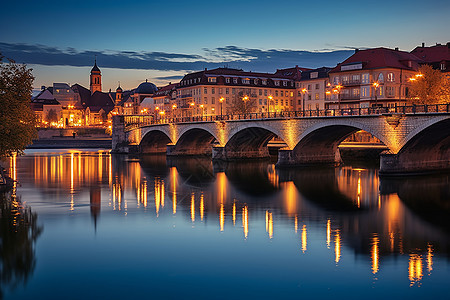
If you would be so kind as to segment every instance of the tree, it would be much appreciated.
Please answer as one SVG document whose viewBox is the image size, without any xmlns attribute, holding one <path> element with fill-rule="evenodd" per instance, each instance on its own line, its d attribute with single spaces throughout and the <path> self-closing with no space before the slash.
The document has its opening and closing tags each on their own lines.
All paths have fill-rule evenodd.
<svg viewBox="0 0 450 300">
<path fill-rule="evenodd" d="M 256 104 L 256 99 L 253 95 L 249 95 L 243 93 L 245 92 L 241 91 L 239 92 L 238 92 L 232 97 L 231 110 L 233 114 L 244 114 L 251 113 Z"/>
<path fill-rule="evenodd" d="M 450 99 L 450 80 L 447 75 L 444 74 L 428 65 L 425 65 L 419 68 L 419 72 L 420 76 L 412 77 L 412 84 L 410 92 L 410 99 L 413 104 L 428 104 L 445 103 L 449 103 Z"/>
<path fill-rule="evenodd" d="M 8 63 L 3 62 L 3 57 L 0 53 L 0 157 L 10 155 L 14 152 L 22 153 L 26 146 L 32 143 L 32 138 L 36 137 L 35 118 L 30 106 L 32 90 L 32 85 L 34 78 L 31 72 L 32 70 L 27 68 L 24 64 L 17 64 L 12 60 L 8 59 Z"/>
<path fill-rule="evenodd" d="M 58 117 L 57 113 L 55 109 L 50 109 L 47 114 L 46 117 L 46 121 L 49 122 L 56 122 L 58 121 Z"/>
</svg>

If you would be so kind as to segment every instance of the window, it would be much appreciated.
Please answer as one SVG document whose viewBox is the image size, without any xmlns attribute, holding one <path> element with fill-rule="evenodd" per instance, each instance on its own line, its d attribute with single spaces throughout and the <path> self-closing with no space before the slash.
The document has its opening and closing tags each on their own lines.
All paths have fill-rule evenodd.
<svg viewBox="0 0 450 300">
<path fill-rule="evenodd" d="M 342 83 L 344 84 L 348 83 L 348 77 L 349 76 L 345 75 L 343 76 L 342 77 Z"/>
<path fill-rule="evenodd" d="M 278 96 L 278 90 L 275 90 L 275 96 Z"/>
<path fill-rule="evenodd" d="M 261 97 L 262 93 L 262 89 L 259 89 L 259 94 Z"/>
<path fill-rule="evenodd" d="M 225 90 L 226 94 L 229 94 L 229 88 L 226 88 Z"/>
<path fill-rule="evenodd" d="M 360 79 L 360 75 L 358 74 L 354 74 L 356 75 L 352 75 L 352 81 L 356 83 L 359 83 Z"/>
<path fill-rule="evenodd" d="M 262 84 L 265 85 L 267 84 L 267 81 L 266 80 L 262 80 Z"/>
<path fill-rule="evenodd" d="M 382 73 L 379 73 L 378 78 L 377 79 L 378 83 L 383 83 L 384 81 L 384 77 Z M 389 78 L 389 75 L 388 76 Z"/>
<path fill-rule="evenodd" d="M 285 91 L 285 97 L 288 97 L 289 96 L 289 92 L 287 91 Z"/>
<path fill-rule="evenodd" d="M 352 92 L 352 96 L 355 97 L 359 97 L 360 93 L 360 89 L 353 89 Z"/>
<path fill-rule="evenodd" d="M 319 93 L 315 93 L 315 100 L 319 100 Z"/>
<path fill-rule="evenodd" d="M 389 97 L 394 97 L 395 95 L 395 88 L 390 86 L 387 86 L 386 89 L 386 96 Z"/>
<path fill-rule="evenodd" d="M 213 83 L 217 82 L 216 81 L 216 77 L 208 77 L 208 82 Z"/>
<path fill-rule="evenodd" d="M 319 105 L 320 104 L 316 103 L 316 109 L 319 110 Z"/>
<path fill-rule="evenodd" d="M 215 89 L 214 86 L 211 90 L 212 94 L 215 94 Z"/>
<path fill-rule="evenodd" d="M 267 90 L 265 88 L 264 92 L 264 96 L 267 96 Z"/>
<path fill-rule="evenodd" d="M 339 77 L 337 76 L 335 76 L 333 80 L 333 84 L 336 85 L 340 84 L 339 83 Z"/>
<path fill-rule="evenodd" d="M 244 78 L 240 81 L 242 81 L 242 84 L 250 84 L 250 80 L 247 78 L 244 79 Z"/>
<path fill-rule="evenodd" d="M 307 90 L 310 91 L 311 89 L 311 85 L 309 83 L 307 86 Z"/>
<path fill-rule="evenodd" d="M 237 78 L 233 78 L 233 83 L 235 84 L 239 83 L 238 82 Z"/>
<path fill-rule="evenodd" d="M 308 100 L 311 100 L 311 94 L 308 94 Z"/>
<path fill-rule="evenodd" d="M 287 86 L 287 81 L 283 81 L 283 86 Z"/>
<path fill-rule="evenodd" d="M 259 99 L 259 105 L 262 105 L 262 99 Z"/>
<path fill-rule="evenodd" d="M 204 97 L 204 104 L 207 104 L 208 103 L 207 98 L 208 97 Z"/>
<path fill-rule="evenodd" d="M 290 92 L 290 97 L 293 97 L 294 96 L 294 92 Z"/>
<path fill-rule="evenodd" d="M 315 85 L 315 89 L 317 90 L 321 87 L 320 86 L 317 82 Z"/>
<path fill-rule="evenodd" d="M 222 94 L 223 92 L 222 88 L 219 88 L 219 94 Z"/>
<path fill-rule="evenodd" d="M 392 73 L 388 73 L 387 76 L 387 81 L 390 82 L 394 82 L 395 80 L 394 73 L 390 72 Z"/>
<path fill-rule="evenodd" d="M 275 86 L 280 86 L 280 82 L 277 80 L 275 81 L 274 82 Z"/>
<path fill-rule="evenodd" d="M 226 78 L 226 83 L 230 83 L 230 78 Z"/>
<path fill-rule="evenodd" d="M 207 94 L 207 88 L 205 86 L 204 90 L 204 94 Z"/>
<path fill-rule="evenodd" d="M 234 96 L 235 92 L 235 88 L 232 88 L 232 93 Z"/>
<path fill-rule="evenodd" d="M 440 66 L 440 70 L 442 71 L 446 70 L 446 66 L 445 63 L 441 63 Z"/>
<path fill-rule="evenodd" d="M 211 104 L 215 104 L 215 97 L 212 97 L 212 99 Z"/>
<path fill-rule="evenodd" d="M 369 74 L 367 73 L 363 74 L 362 73 L 362 78 L 361 82 L 364 84 L 369 84 L 370 82 Z"/>
<path fill-rule="evenodd" d="M 257 85 L 258 83 L 258 79 L 254 79 L 254 84 Z"/>
</svg>

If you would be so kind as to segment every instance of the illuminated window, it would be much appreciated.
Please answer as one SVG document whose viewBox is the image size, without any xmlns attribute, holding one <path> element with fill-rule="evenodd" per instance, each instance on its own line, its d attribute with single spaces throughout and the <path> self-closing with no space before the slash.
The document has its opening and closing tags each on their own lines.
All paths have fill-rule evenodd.
<svg viewBox="0 0 450 300">
<path fill-rule="evenodd" d="M 208 82 L 213 83 L 217 82 L 216 81 L 216 77 L 208 77 Z"/>
<path fill-rule="evenodd" d="M 275 86 L 280 86 L 280 82 L 277 80 L 278 81 L 274 81 Z"/>
<path fill-rule="evenodd" d="M 287 81 L 283 81 L 283 86 L 287 86 Z"/>
<path fill-rule="evenodd" d="M 226 83 L 230 83 L 230 78 L 226 78 Z"/>
<path fill-rule="evenodd" d="M 262 84 L 265 85 L 267 84 L 267 81 L 266 80 L 262 80 Z"/>
<path fill-rule="evenodd" d="M 315 93 L 315 100 L 319 100 L 319 93 Z"/>
<path fill-rule="evenodd" d="M 377 79 L 378 83 L 383 83 L 384 81 L 384 75 L 381 73 L 379 74 Z M 389 79 L 389 75 L 388 73 L 388 77 Z M 391 72 L 390 74 L 392 74 Z"/>
<path fill-rule="evenodd" d="M 238 82 L 237 78 L 233 78 L 233 83 L 235 84 L 239 83 Z"/>
<path fill-rule="evenodd" d="M 242 79 L 242 84 L 250 84 L 250 80 L 247 78 L 243 79 L 245 78 Z"/>
<path fill-rule="evenodd" d="M 207 88 L 205 86 L 204 90 L 204 94 L 207 94 Z"/>
<path fill-rule="evenodd" d="M 362 73 L 362 78 L 361 82 L 364 84 L 366 84 L 370 83 L 370 81 L 369 74 L 367 73 L 363 74 Z"/>
<path fill-rule="evenodd" d="M 388 73 L 387 76 L 387 81 L 390 82 L 394 82 L 395 80 L 395 78 L 394 73 L 390 72 L 392 73 Z"/>
</svg>

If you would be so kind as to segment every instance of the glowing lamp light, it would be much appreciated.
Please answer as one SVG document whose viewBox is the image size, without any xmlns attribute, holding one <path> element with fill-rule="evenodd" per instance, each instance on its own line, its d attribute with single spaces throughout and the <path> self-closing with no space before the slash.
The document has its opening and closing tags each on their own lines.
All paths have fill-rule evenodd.
<svg viewBox="0 0 450 300">
<path fill-rule="evenodd" d="M 225 100 L 224 97 L 221 97 L 219 100 L 221 103 Z"/>
</svg>

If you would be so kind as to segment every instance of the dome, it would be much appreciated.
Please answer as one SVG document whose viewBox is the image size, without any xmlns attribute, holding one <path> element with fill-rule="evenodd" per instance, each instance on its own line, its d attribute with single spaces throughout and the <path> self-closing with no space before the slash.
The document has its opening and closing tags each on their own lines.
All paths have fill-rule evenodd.
<svg viewBox="0 0 450 300">
<path fill-rule="evenodd" d="M 136 90 L 135 93 L 142 94 L 152 94 L 156 92 L 157 91 L 157 87 L 152 83 L 151 83 L 146 80 L 146 82 L 141 83 Z"/>
</svg>

